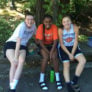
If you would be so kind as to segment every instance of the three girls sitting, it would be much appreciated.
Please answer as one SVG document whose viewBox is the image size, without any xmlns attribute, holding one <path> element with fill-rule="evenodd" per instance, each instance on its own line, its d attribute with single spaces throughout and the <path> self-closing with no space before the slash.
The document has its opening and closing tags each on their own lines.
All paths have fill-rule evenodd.
<svg viewBox="0 0 92 92">
<path fill-rule="evenodd" d="M 65 80 L 67 86 L 68 92 L 75 92 L 76 89 L 78 91 L 76 92 L 80 92 L 80 89 L 78 85 L 78 80 L 84 68 L 86 61 L 86 60 L 80 49 L 78 45 L 78 37 L 79 29 L 76 25 L 72 24 L 70 17 L 68 16 L 63 17 L 62 22 L 63 27 L 58 30 L 57 26 L 52 23 L 53 19 L 52 16 L 48 15 L 45 15 L 43 20 L 43 24 L 41 24 L 38 26 L 37 33 L 36 31 L 36 27 L 34 23 L 34 18 L 32 14 L 28 13 L 27 13 L 25 17 L 25 22 L 23 22 L 20 24 L 18 26 L 11 37 L 6 41 L 5 48 L 5 55 L 8 59 L 9 60 L 11 65 L 10 69 L 10 73 L 9 77 L 10 81 L 10 85 L 9 92 L 16 92 L 16 87 L 18 83 L 20 76 L 22 72 L 23 66 L 27 52 L 27 44 L 29 40 L 36 32 L 36 38 L 38 41 L 39 48 L 42 56 L 42 60 L 41 71 L 40 75 L 39 84 L 42 90 L 48 90 L 48 87 L 45 81 L 45 72 L 48 61 L 49 60 L 53 62 L 55 72 L 56 82 L 57 89 L 60 90 L 62 89 L 62 84 L 60 79 L 59 70 L 58 59 L 57 54 L 58 53 L 59 53 L 59 57 L 60 59 L 63 63 L 63 73 Z M 78 63 L 74 77 L 72 81 L 70 81 L 70 71 L 69 73 L 70 65 L 70 61 L 73 61 L 75 58 L 78 62 Z M 57 48 L 58 38 L 58 33 L 59 35 L 59 40 L 58 51 L 57 53 Z"/>
</svg>

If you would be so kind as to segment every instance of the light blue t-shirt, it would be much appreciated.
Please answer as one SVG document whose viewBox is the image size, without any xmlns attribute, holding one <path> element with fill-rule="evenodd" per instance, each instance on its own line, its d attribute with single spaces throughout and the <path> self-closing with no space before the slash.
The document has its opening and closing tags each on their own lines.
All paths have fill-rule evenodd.
<svg viewBox="0 0 92 92">
<path fill-rule="evenodd" d="M 34 23 L 31 28 L 29 28 L 27 27 L 25 22 L 23 22 L 19 24 L 15 30 L 13 34 L 6 42 L 7 42 L 11 41 L 16 42 L 18 37 L 21 38 L 21 45 L 22 45 L 26 46 L 29 40 L 32 36 L 36 34 L 36 25 Z"/>
</svg>

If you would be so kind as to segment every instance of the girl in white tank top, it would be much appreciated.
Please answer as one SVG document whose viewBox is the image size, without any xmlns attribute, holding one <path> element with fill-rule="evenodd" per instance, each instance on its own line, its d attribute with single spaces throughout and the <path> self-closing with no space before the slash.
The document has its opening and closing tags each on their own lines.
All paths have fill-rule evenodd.
<svg viewBox="0 0 92 92">
<path fill-rule="evenodd" d="M 75 25 L 73 25 L 69 16 L 65 16 L 64 18 L 63 16 L 62 22 L 63 28 L 60 28 L 59 31 L 59 39 L 58 52 L 60 60 L 63 62 L 63 68 L 64 68 L 63 72 L 65 80 L 67 87 L 68 92 L 73 92 L 77 91 L 75 92 L 80 92 L 80 89 L 78 85 L 78 80 L 84 68 L 86 61 L 85 57 L 84 56 L 81 52 L 79 48 L 78 47 L 78 38 L 79 28 Z M 70 67 L 70 62 L 68 61 L 74 61 L 75 59 L 79 62 L 78 63 L 75 74 L 72 81 L 70 79 L 70 73 L 69 71 Z"/>
<path fill-rule="evenodd" d="M 72 23 L 69 31 L 68 31 L 65 29 L 63 29 L 63 42 L 65 46 L 73 46 L 74 44 L 75 38 L 75 34 L 73 26 L 73 25 Z"/>
</svg>

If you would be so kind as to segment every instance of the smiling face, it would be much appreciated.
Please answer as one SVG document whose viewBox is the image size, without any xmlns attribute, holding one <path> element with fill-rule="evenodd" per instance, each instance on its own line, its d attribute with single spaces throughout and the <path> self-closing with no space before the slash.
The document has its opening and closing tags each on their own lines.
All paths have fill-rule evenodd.
<svg viewBox="0 0 92 92">
<path fill-rule="evenodd" d="M 43 20 L 43 24 L 44 24 L 46 29 L 50 29 L 50 28 L 52 24 L 52 19 L 47 17 Z"/>
<path fill-rule="evenodd" d="M 64 17 L 62 20 L 62 25 L 63 25 L 65 29 L 70 29 L 71 26 L 71 22 L 72 23 L 70 18 L 68 17 Z"/>
<path fill-rule="evenodd" d="M 31 27 L 34 23 L 34 17 L 31 15 L 26 15 L 25 20 L 25 24 L 26 22 L 27 27 Z"/>
</svg>

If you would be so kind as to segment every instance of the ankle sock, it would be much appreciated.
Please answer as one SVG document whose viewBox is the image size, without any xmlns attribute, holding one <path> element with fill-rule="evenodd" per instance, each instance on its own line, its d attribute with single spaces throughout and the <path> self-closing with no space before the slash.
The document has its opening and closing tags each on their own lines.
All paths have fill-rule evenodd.
<svg viewBox="0 0 92 92">
<path fill-rule="evenodd" d="M 44 82 L 45 73 L 44 75 L 44 73 L 40 73 L 40 78 L 39 82 Z"/>
<path fill-rule="evenodd" d="M 57 72 L 55 73 L 56 81 L 60 81 L 60 76 L 59 72 Z"/>
<path fill-rule="evenodd" d="M 10 83 L 10 89 L 14 90 L 14 88 L 15 90 L 18 83 L 19 80 L 14 79 L 12 83 Z"/>
</svg>

